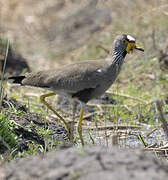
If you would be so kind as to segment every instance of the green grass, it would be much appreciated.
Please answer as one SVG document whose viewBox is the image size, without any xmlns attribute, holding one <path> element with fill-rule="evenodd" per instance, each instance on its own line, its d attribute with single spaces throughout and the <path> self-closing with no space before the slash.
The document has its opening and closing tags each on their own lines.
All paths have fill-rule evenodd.
<svg viewBox="0 0 168 180">
<path fill-rule="evenodd" d="M 12 150 L 17 147 L 17 145 L 18 137 L 13 133 L 13 129 L 14 123 L 10 121 L 9 122 L 8 115 L 6 115 L 0 114 L 0 146 L 4 148 L 1 149 L 5 148 L 9 150 L 10 149 Z"/>
<path fill-rule="evenodd" d="M 122 33 L 127 33 L 136 37 L 138 44 L 145 48 L 145 53 L 138 52 L 134 51 L 133 55 L 128 55 L 122 68 L 122 70 L 118 78 L 110 90 L 110 91 L 138 98 L 141 100 L 149 103 L 148 105 L 140 101 L 120 96 L 112 96 L 116 101 L 118 105 L 111 107 L 106 107 L 106 112 L 103 116 L 99 115 L 94 116 L 89 123 L 97 126 L 106 124 L 122 125 L 120 124 L 134 125 L 139 123 L 149 125 L 153 128 L 154 127 L 160 125 L 159 118 L 155 103 L 151 103 L 157 99 L 164 100 L 167 95 L 168 82 L 167 74 L 160 69 L 158 59 L 159 50 L 164 49 L 167 45 L 167 32 L 168 30 L 167 17 L 165 9 L 167 5 L 167 1 L 156 2 L 151 0 L 142 3 L 136 0 L 131 6 L 125 3 L 121 6 L 118 0 L 114 0 L 113 2 L 104 2 L 112 11 L 116 13 L 115 18 L 112 19 L 112 24 L 105 28 L 101 33 L 93 35 L 88 41 L 84 47 L 80 47 L 72 52 L 65 55 L 59 56 L 52 50 L 46 56 L 51 58 L 53 64 L 55 60 L 60 60 L 67 62 L 66 60 L 79 61 L 97 59 L 107 56 L 106 52 L 96 47 L 100 44 L 108 49 L 110 49 L 115 36 Z M 20 154 L 19 156 L 25 156 L 31 154 L 36 154 L 42 152 L 46 152 L 46 149 L 55 150 L 54 146 L 48 144 L 51 132 L 45 128 L 37 128 L 38 132 L 45 137 L 46 143 L 45 149 L 34 144 L 30 144 L 29 150 Z M 22 87 L 16 91 L 11 90 L 9 94 L 28 106 L 28 97 L 22 96 L 27 92 L 37 92 L 37 90 Z M 29 97 L 29 108 L 31 112 L 35 112 L 42 113 L 44 116 L 51 113 L 45 109 L 38 105 L 40 100 L 36 97 Z M 164 103 L 163 108 L 164 113 L 168 113 L 168 105 Z M 55 99 L 50 99 L 50 100 L 54 105 Z M 39 97 L 42 91 L 39 91 Z M 10 139 L 14 138 L 12 134 Z M 7 118 L 2 116 L 4 119 Z M 145 129 L 144 133 L 146 133 Z M 159 138 L 159 136 L 155 138 Z"/>
</svg>

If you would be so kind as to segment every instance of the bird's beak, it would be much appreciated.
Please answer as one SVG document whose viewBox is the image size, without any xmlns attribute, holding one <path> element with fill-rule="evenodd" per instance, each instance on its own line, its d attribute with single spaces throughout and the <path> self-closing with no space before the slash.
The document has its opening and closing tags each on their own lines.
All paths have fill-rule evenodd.
<svg viewBox="0 0 168 180">
<path fill-rule="evenodd" d="M 129 42 L 126 49 L 126 52 L 129 53 L 135 49 L 136 49 L 140 51 L 144 51 L 144 49 L 136 44 L 135 42 Z"/>
<path fill-rule="evenodd" d="M 144 53 L 144 49 L 141 47 L 135 44 L 135 49 L 140 50 L 138 51 L 143 51 Z"/>
</svg>

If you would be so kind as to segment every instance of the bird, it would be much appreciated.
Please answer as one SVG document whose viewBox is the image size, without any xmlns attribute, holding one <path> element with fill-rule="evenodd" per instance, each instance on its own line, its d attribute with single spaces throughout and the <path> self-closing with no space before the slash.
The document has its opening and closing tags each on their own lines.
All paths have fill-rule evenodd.
<svg viewBox="0 0 168 180">
<path fill-rule="evenodd" d="M 126 55 L 133 51 L 135 49 L 141 51 L 145 50 L 137 44 L 135 38 L 130 35 L 126 34 L 116 35 L 116 37 L 114 40 L 113 45 L 107 57 L 103 59 L 97 60 L 91 60 L 73 63 L 67 64 L 53 70 L 44 70 L 42 71 L 29 73 L 24 75 L 18 76 L 9 77 L 8 80 L 10 83 L 14 83 L 19 84 L 22 86 L 31 86 L 38 87 L 50 90 L 51 92 L 40 96 L 40 101 L 44 104 L 59 117 L 62 122 L 63 122 L 68 133 L 72 140 L 71 130 L 70 126 L 62 116 L 56 111 L 53 108 L 45 99 L 48 97 L 53 96 L 57 94 L 62 95 L 71 99 L 74 104 L 73 107 L 73 114 L 75 114 L 76 110 L 75 106 L 76 102 L 80 102 L 80 106 L 81 108 L 80 113 L 80 117 L 78 122 L 77 129 L 82 146 L 84 146 L 84 140 L 82 134 L 82 124 L 84 112 L 85 107 L 89 100 L 96 98 L 104 94 L 107 89 L 109 89 L 116 79 L 120 71 Z"/>
</svg>

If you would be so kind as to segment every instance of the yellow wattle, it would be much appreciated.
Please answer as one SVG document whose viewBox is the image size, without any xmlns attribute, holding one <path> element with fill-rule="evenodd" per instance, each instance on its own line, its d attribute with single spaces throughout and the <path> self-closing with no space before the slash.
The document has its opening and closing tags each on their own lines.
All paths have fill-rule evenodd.
<svg viewBox="0 0 168 180">
<path fill-rule="evenodd" d="M 128 43 L 126 50 L 128 54 L 129 52 L 130 54 L 131 48 L 132 50 L 135 46 L 135 43 Z"/>
</svg>

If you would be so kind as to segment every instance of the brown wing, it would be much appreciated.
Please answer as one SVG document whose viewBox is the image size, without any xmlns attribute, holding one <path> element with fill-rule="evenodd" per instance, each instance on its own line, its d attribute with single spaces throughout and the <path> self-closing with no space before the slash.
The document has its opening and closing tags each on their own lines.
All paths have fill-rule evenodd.
<svg viewBox="0 0 168 180">
<path fill-rule="evenodd" d="M 51 74 L 45 79 L 45 85 L 47 85 L 51 88 L 57 90 L 61 90 L 63 89 L 70 93 L 74 93 L 80 91 L 84 89 L 93 88 L 97 87 L 102 81 L 106 79 L 107 73 L 108 63 L 100 61 L 87 61 L 89 62 L 84 62 L 80 63 L 72 64 L 65 66 Z"/>
<path fill-rule="evenodd" d="M 104 60 L 99 60 L 97 61 L 90 61 L 78 63 L 70 64 L 62 67 L 53 71 L 42 71 L 35 73 L 31 73 L 27 75 L 26 76 L 26 77 L 22 82 L 23 85 L 27 85 L 39 87 L 43 87 L 57 90 L 65 90 L 70 93 L 74 93 L 82 90 L 88 88 L 94 88 L 103 81 L 104 81 L 107 75 L 108 62 Z"/>
</svg>

